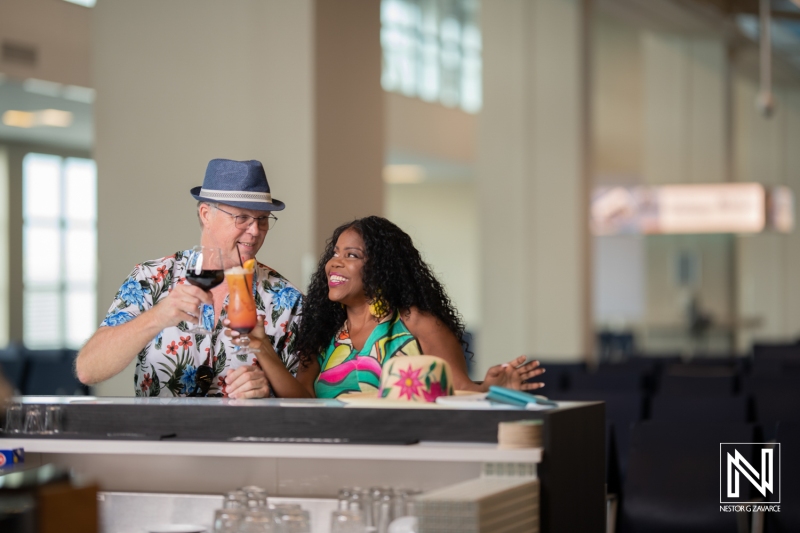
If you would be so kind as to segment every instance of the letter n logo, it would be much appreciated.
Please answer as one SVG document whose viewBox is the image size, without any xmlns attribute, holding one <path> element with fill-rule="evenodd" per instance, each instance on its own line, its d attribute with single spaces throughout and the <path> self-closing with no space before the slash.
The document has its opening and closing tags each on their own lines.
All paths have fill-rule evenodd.
<svg viewBox="0 0 800 533">
<path fill-rule="evenodd" d="M 774 443 L 764 444 L 760 443 L 721 443 L 720 448 L 721 492 L 721 503 L 780 503 L 780 443 Z M 757 497 L 760 501 L 755 502 L 747 501 Z M 757 494 L 750 490 L 751 486 L 755 488 Z M 755 464 L 751 464 L 748 460 L 754 460 Z"/>
</svg>

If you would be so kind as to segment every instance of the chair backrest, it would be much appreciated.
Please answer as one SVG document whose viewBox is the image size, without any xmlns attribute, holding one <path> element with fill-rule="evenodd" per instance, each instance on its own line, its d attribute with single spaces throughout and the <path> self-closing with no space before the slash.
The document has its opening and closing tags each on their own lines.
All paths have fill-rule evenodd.
<svg viewBox="0 0 800 533">
<path fill-rule="evenodd" d="M 754 403 L 756 420 L 766 428 L 779 422 L 800 422 L 800 390 L 796 388 L 793 390 L 785 390 L 761 391 L 754 394 Z"/>
<path fill-rule="evenodd" d="M 607 427 L 607 482 L 609 486 L 609 491 L 617 493 L 621 491 L 620 480 L 624 478 L 627 468 L 630 445 L 630 427 L 644 419 L 645 409 L 645 395 L 638 391 L 617 392 L 613 391 L 567 391 L 551 397 L 557 400 L 584 401 L 605 401 L 605 411 Z"/>
<path fill-rule="evenodd" d="M 678 531 L 685 533 L 728 533 L 737 531 L 737 517 L 735 513 L 723 513 L 719 511 L 720 491 L 720 443 L 754 443 L 759 437 L 753 425 L 745 424 L 685 423 L 677 424 L 648 421 L 637 424 L 632 431 L 630 458 L 625 485 L 625 496 L 621 511 L 621 530 L 626 533 L 672 533 Z M 756 449 L 743 449 L 750 462 Z M 749 491 L 747 482 L 744 490 Z"/>
<path fill-rule="evenodd" d="M 599 372 L 577 372 L 570 375 L 569 387 L 567 391 L 595 391 L 638 392 L 644 390 L 645 378 L 642 372 L 635 368 L 629 369 L 623 369 L 621 368 L 613 371 L 608 370 Z"/>
<path fill-rule="evenodd" d="M 23 358 L 18 360 L 0 360 L 0 373 L 11 385 L 16 391 L 22 391 L 26 362 Z"/>
<path fill-rule="evenodd" d="M 682 376 L 666 375 L 661 377 L 658 389 L 659 395 L 709 395 L 728 396 L 732 395 L 736 392 L 737 382 L 737 376 L 733 375 L 723 376 Z"/>
<path fill-rule="evenodd" d="M 764 357 L 784 357 L 789 356 L 800 357 L 800 344 L 796 343 L 754 343 L 752 348 L 754 360 Z"/>
<path fill-rule="evenodd" d="M 694 396 L 664 395 L 655 397 L 651 400 L 650 409 L 650 419 L 655 421 L 672 422 L 701 422 L 705 421 L 743 423 L 750 421 L 749 397 L 743 396 Z"/>
<path fill-rule="evenodd" d="M 540 390 L 541 394 L 548 396 L 565 390 L 568 386 L 571 374 L 584 371 L 585 367 L 585 363 L 567 363 L 551 361 L 544 359 L 539 359 L 541 367 L 545 369 L 545 373 L 535 378 L 535 381 L 545 383 L 545 387 Z"/>
<path fill-rule="evenodd" d="M 781 462 L 780 466 L 781 486 L 781 501 L 785 503 L 781 507 L 781 512 L 773 512 L 765 513 L 766 530 L 772 532 L 795 532 L 800 531 L 800 505 L 795 504 L 800 501 L 800 422 L 782 422 L 777 425 L 776 439 L 781 445 Z"/>
<path fill-rule="evenodd" d="M 769 376 L 759 375 L 754 375 L 750 376 L 744 376 L 741 381 L 741 392 L 744 394 L 756 394 L 775 392 L 791 392 L 800 388 L 800 379 L 794 376 L 778 375 Z"/>
<path fill-rule="evenodd" d="M 76 379 L 72 360 L 60 358 L 37 358 L 33 357 L 28 359 L 28 372 L 21 391 L 27 395 L 88 395 L 88 388 Z"/>
</svg>

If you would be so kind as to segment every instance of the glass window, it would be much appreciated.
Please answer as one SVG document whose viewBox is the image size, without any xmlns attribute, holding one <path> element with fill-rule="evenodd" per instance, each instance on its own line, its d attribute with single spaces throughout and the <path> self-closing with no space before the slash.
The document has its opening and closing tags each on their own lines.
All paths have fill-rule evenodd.
<svg viewBox="0 0 800 533">
<path fill-rule="evenodd" d="M 36 349 L 67 348 L 79 348 L 92 333 L 96 319 L 96 242 L 97 238 L 96 169 L 94 161 L 88 159 L 66 158 L 50 155 L 31 153 L 26 155 L 23 164 L 23 339 L 26 346 Z"/>
<path fill-rule="evenodd" d="M 475 113 L 480 110 L 482 103 L 481 78 L 482 74 L 481 39 L 479 24 L 479 0 L 381 0 L 381 39 L 383 54 L 382 87 L 386 90 L 429 101 L 437 101 L 449 107 L 460 107 L 466 111 Z"/>
</svg>

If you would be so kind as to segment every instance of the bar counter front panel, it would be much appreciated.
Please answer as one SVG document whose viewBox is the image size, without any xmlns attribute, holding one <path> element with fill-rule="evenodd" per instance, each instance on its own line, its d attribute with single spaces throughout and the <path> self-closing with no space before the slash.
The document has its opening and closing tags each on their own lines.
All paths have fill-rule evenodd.
<svg viewBox="0 0 800 533">
<path fill-rule="evenodd" d="M 533 468 L 541 481 L 540 530 L 547 533 L 600 532 L 605 530 L 604 453 L 605 442 L 604 405 L 598 402 L 560 402 L 559 408 L 542 411 L 423 408 L 377 408 L 348 406 L 336 400 L 261 400 L 130 398 L 23 397 L 23 403 L 60 403 L 63 407 L 63 433 L 57 436 L 3 435 L 2 447 L 25 447 L 28 462 L 57 463 L 96 478 L 105 491 L 119 491 L 212 494 L 251 484 L 263 486 L 274 496 L 334 497 L 342 486 L 391 486 L 429 490 L 478 477 L 485 462 Z M 518 450 L 497 449 L 498 422 L 542 418 L 544 425 L 543 447 Z"/>
</svg>

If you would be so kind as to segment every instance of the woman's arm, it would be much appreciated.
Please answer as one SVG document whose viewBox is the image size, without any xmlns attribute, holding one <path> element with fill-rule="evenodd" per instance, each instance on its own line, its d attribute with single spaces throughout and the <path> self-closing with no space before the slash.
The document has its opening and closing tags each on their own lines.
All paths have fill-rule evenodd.
<svg viewBox="0 0 800 533">
<path fill-rule="evenodd" d="M 316 397 L 314 385 L 317 378 L 319 376 L 320 370 L 319 362 L 314 359 L 305 367 L 302 362 L 299 363 L 297 369 L 296 379 L 306 390 L 309 394 L 309 397 Z"/>
<path fill-rule="evenodd" d="M 524 365 L 525 356 L 521 356 L 508 363 L 491 367 L 487 372 L 482 384 L 478 385 L 469 378 L 465 359 L 461 344 L 452 331 L 433 315 L 413 307 L 406 312 L 401 314 L 401 318 L 411 334 L 416 337 L 424 354 L 437 356 L 447 361 L 451 366 L 455 390 L 467 390 L 485 392 L 493 385 L 524 390 L 532 390 L 544 386 L 540 383 L 524 383 L 529 379 L 544 373 L 544 369 L 539 367 L 538 360 Z"/>
<path fill-rule="evenodd" d="M 420 311 L 416 306 L 405 312 L 401 312 L 401 318 L 406 327 L 419 343 L 423 354 L 437 356 L 448 362 L 453 376 L 453 385 L 456 390 L 485 391 L 489 389 L 475 383 L 469 378 L 466 362 L 461 344 L 452 331 L 433 315 L 429 313 Z"/>
<path fill-rule="evenodd" d="M 263 317 L 259 316 L 255 327 L 248 335 L 251 341 L 249 346 L 257 350 L 256 356 L 259 363 L 266 376 L 272 390 L 277 397 L 288 398 L 303 398 L 314 397 L 313 393 L 309 391 L 305 385 L 301 383 L 290 373 L 266 336 L 263 325 Z M 239 344 L 239 332 L 227 329 L 223 332 L 232 338 L 234 344 Z M 229 327 L 229 320 L 225 319 L 224 326 Z M 236 391 L 228 389 L 229 394 Z"/>
</svg>

